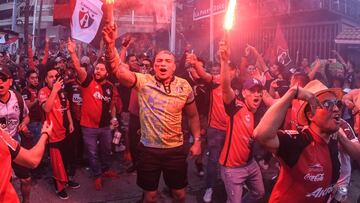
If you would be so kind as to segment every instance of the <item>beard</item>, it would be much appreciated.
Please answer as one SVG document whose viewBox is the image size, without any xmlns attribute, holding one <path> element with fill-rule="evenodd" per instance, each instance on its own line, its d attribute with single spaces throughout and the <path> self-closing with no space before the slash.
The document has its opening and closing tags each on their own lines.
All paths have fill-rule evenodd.
<svg viewBox="0 0 360 203">
<path fill-rule="evenodd" d="M 105 77 L 101 77 L 98 79 L 97 80 L 96 76 L 94 76 L 94 80 L 99 83 L 103 82 L 106 78 L 106 75 Z"/>
</svg>

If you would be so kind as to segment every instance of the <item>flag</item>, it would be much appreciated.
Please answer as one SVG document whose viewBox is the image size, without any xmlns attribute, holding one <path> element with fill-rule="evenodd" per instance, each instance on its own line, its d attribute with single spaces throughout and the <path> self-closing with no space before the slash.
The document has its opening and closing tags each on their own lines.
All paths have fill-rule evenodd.
<svg viewBox="0 0 360 203">
<path fill-rule="evenodd" d="M 75 6 L 76 0 L 55 0 L 54 4 L 53 17 L 53 24 L 54 26 L 61 25 L 68 27 L 70 27 L 70 23 L 73 12 Z"/>
<path fill-rule="evenodd" d="M 275 37 L 269 48 L 266 51 L 264 57 L 265 61 L 272 63 L 278 62 L 284 65 L 284 66 L 288 66 L 292 61 L 289 54 L 288 44 L 283 33 L 281 28 L 280 25 L 277 25 Z"/>
<path fill-rule="evenodd" d="M 90 43 L 94 39 L 98 32 L 100 27 L 103 15 L 102 6 L 102 2 L 98 0 L 77 0 L 73 13 L 71 23 L 71 34 L 72 38 L 73 38 L 86 43 Z"/>
</svg>

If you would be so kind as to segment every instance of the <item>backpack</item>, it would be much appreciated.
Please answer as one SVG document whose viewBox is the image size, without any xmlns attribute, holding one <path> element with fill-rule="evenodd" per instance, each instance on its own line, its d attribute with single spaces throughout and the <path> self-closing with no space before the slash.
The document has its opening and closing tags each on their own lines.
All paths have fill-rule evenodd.
<svg viewBox="0 0 360 203">
<path fill-rule="evenodd" d="M 14 92 L 18 102 L 20 113 L 19 118 L 19 122 L 20 124 L 23 120 L 24 106 L 24 104 L 25 106 L 24 101 L 21 94 L 17 91 L 13 90 L 13 92 Z"/>
</svg>

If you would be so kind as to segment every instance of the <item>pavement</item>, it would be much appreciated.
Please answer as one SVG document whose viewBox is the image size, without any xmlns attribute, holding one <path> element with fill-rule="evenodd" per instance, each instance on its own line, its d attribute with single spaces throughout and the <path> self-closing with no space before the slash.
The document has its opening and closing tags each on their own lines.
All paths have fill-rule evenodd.
<svg viewBox="0 0 360 203">
<path fill-rule="evenodd" d="M 140 202 L 142 197 L 142 191 L 136 184 L 136 173 L 126 173 L 126 168 L 130 165 L 123 158 L 122 153 L 115 153 L 113 156 L 113 168 L 120 174 L 119 178 L 113 179 L 104 178 L 104 183 L 101 191 L 96 191 L 88 168 L 84 167 L 77 168 L 75 180 L 81 184 L 81 187 L 77 189 L 67 189 L 69 196 L 69 200 L 62 200 L 57 197 L 52 181 L 50 168 L 45 168 L 41 178 L 33 181 L 31 193 L 31 203 L 110 203 L 133 203 Z M 187 188 L 186 202 L 190 203 L 201 202 L 205 191 L 205 183 L 204 178 L 197 175 L 194 163 L 190 159 L 188 173 L 189 184 Z M 355 203 L 360 193 L 360 169 L 353 170 L 351 184 L 349 191 L 348 203 Z M 219 178 L 218 185 L 214 188 L 213 203 L 221 203 L 226 202 L 226 193 L 223 184 Z M 163 203 L 171 202 L 170 194 L 163 181 L 161 180 L 159 187 L 159 191 L 158 202 Z M 265 188 L 270 188 L 274 181 L 272 179 L 276 174 L 276 170 L 270 168 L 264 172 L 264 178 Z M 20 198 L 19 182 L 18 180 L 14 179 L 13 182 Z M 268 189 L 266 197 L 267 199 L 270 193 L 270 189 Z M 261 202 L 267 202 L 266 199 Z M 204 159 L 206 164 L 206 156 Z"/>
</svg>

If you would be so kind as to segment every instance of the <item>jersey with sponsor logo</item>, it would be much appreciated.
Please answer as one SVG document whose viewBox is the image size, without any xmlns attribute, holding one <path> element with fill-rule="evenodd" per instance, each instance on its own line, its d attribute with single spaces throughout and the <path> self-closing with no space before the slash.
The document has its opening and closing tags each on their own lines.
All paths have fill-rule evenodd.
<svg viewBox="0 0 360 203">
<path fill-rule="evenodd" d="M 20 114 L 20 108 L 17 97 L 13 91 L 9 90 L 10 94 L 9 100 L 8 101 L 4 103 L 0 101 L 0 128 L 4 130 L 10 134 L 12 136 L 14 136 L 17 132 L 18 125 L 20 124 L 20 118 L 19 120 Z M 23 118 L 24 118 L 28 115 L 29 111 L 26 105 L 24 105 L 23 114 Z M 26 103 L 23 100 L 24 104 Z"/>
<path fill-rule="evenodd" d="M 66 131 L 68 127 L 67 112 L 68 109 L 69 111 L 69 101 L 68 101 L 64 91 L 60 90 L 58 94 L 55 98 L 53 106 L 50 112 L 45 112 L 45 118 L 49 123 L 52 122 L 53 126 L 52 132 L 49 137 L 49 142 L 52 143 L 58 142 L 64 139 L 66 134 Z M 51 93 L 51 90 L 47 87 L 45 87 L 39 90 L 39 101 L 41 106 L 45 104 L 45 103 L 48 99 Z"/>
<path fill-rule="evenodd" d="M 141 137 L 141 141 L 146 147 L 163 148 L 171 148 L 179 146 L 183 144 L 183 135 L 181 126 L 182 122 L 182 111 L 185 106 L 194 102 L 194 95 L 191 87 L 187 81 L 175 76 L 168 86 L 159 81 L 153 76 L 149 74 L 145 74 L 135 73 L 137 80 L 135 84 L 135 88 L 138 92 L 139 105 L 140 109 Z"/>
<path fill-rule="evenodd" d="M 17 196 L 17 194 L 10 181 L 11 181 L 11 176 L 12 172 L 11 161 L 15 159 L 20 149 L 19 144 L 15 140 L 11 138 L 9 134 L 5 133 L 1 133 L 0 136 L 0 191 L 0 202 L 4 202 L 15 203 L 19 202 L 19 200 Z"/>
<path fill-rule="evenodd" d="M 220 84 L 220 77 L 214 77 L 213 80 L 213 86 L 215 86 L 211 89 L 210 96 L 210 106 L 208 118 L 209 122 L 209 127 L 225 131 L 227 127 L 227 120 L 222 95 L 222 90 Z"/>
<path fill-rule="evenodd" d="M 340 168 L 341 164 L 339 159 L 338 142 L 337 138 L 331 138 L 328 144 L 320 137 L 308 128 L 304 128 L 301 132 L 293 130 L 278 131 L 279 145 L 277 156 L 280 160 L 281 166 L 280 172 L 278 180 L 273 189 L 269 202 L 272 203 L 276 202 L 311 203 L 322 203 L 326 201 L 333 190 L 334 184 L 338 181 L 340 173 Z"/>
<path fill-rule="evenodd" d="M 111 106 L 113 105 L 114 87 L 112 83 L 106 80 L 101 83 L 96 82 L 91 74 L 87 74 L 85 81 L 80 85 L 84 88 L 82 90 L 83 104 L 81 110 L 81 117 L 80 124 L 85 127 L 92 128 L 101 128 L 110 126 L 111 115 L 110 110 L 111 112 Z"/>
<path fill-rule="evenodd" d="M 225 104 L 225 109 L 229 119 L 226 134 L 225 142 L 220 155 L 219 162 L 222 165 L 226 167 L 239 167 L 244 165 L 249 162 L 252 158 L 252 154 L 251 152 L 253 140 L 254 121 L 254 117 L 253 113 L 249 111 L 245 104 L 241 100 L 235 99 L 229 104 Z"/>
<path fill-rule="evenodd" d="M 341 165 L 340 172 L 340 176 L 337 182 L 337 185 L 340 186 L 348 187 L 350 183 L 351 175 L 351 158 L 342 146 L 343 145 L 338 144 L 339 146 L 339 158 Z M 359 143 L 358 138 L 357 138 L 355 133 L 349 123 L 348 124 L 345 120 L 341 119 L 340 126 L 340 127 L 348 139 L 352 142 Z"/>
<path fill-rule="evenodd" d="M 32 88 L 28 86 L 29 87 L 24 88 L 24 89 L 21 93 L 22 96 L 25 101 L 27 101 L 34 102 L 37 98 L 39 89 L 35 88 Z M 41 108 L 39 104 L 34 104 L 29 110 L 30 123 L 31 122 L 41 122 Z"/>
<path fill-rule="evenodd" d="M 73 118 L 73 119 L 80 120 L 81 116 L 81 108 L 83 100 L 82 97 L 82 88 L 78 83 L 74 82 L 67 84 L 65 88 L 66 88 L 66 92 L 69 94 L 67 95 L 70 102 L 70 108 Z"/>
</svg>

